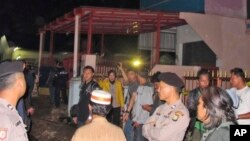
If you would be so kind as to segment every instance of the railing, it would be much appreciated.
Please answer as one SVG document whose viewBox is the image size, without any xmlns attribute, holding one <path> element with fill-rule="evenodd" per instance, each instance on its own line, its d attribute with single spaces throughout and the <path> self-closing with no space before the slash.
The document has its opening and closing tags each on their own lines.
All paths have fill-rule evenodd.
<svg viewBox="0 0 250 141">
<path fill-rule="evenodd" d="M 210 72 L 212 77 L 210 83 L 211 86 L 218 86 L 224 89 L 227 89 L 231 87 L 230 82 L 230 77 L 231 77 L 229 72 L 223 71 L 225 72 L 219 71 L 208 71 Z M 182 101 L 186 104 L 187 97 L 190 91 L 198 86 L 197 75 L 195 74 L 198 74 L 193 72 L 189 72 L 187 73 L 183 73 L 185 74 L 183 78 L 184 78 L 185 88 L 182 94 Z M 249 76 L 247 79 L 247 74 L 245 70 L 246 83 L 250 81 L 250 80 Z M 218 82 L 218 78 L 220 81 L 222 82 Z"/>
<path fill-rule="evenodd" d="M 117 76 L 121 76 L 121 74 L 117 66 L 118 64 L 118 62 L 116 61 L 112 61 L 108 60 L 98 59 L 96 63 L 96 67 L 95 74 L 97 76 L 103 76 L 101 77 L 107 76 L 108 71 L 113 70 L 115 70 L 117 74 Z"/>
</svg>

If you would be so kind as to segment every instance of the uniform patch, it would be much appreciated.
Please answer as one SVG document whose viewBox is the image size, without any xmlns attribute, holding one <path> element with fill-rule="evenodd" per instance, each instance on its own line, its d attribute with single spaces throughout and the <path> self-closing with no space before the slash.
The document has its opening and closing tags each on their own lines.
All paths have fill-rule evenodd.
<svg viewBox="0 0 250 141">
<path fill-rule="evenodd" d="M 6 139 L 7 135 L 7 133 L 8 129 L 6 128 L 0 128 L 0 140 L 2 140 Z"/>
<path fill-rule="evenodd" d="M 180 116 L 184 116 L 184 114 L 180 111 L 176 111 L 174 115 L 172 116 L 172 120 L 175 121 L 177 121 L 178 120 Z"/>
</svg>

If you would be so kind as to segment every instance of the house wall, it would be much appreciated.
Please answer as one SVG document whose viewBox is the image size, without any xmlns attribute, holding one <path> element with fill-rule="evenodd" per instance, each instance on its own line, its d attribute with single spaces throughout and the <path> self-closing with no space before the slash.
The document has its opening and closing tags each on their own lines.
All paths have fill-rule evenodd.
<svg viewBox="0 0 250 141">
<path fill-rule="evenodd" d="M 238 18 L 246 19 L 247 17 L 247 0 L 205 0 L 205 13 L 208 14 L 220 15 L 222 16 Z"/>
<path fill-rule="evenodd" d="M 195 32 L 191 26 L 187 25 L 185 25 L 177 27 L 176 38 L 176 65 L 182 65 L 183 49 L 183 44 L 186 43 L 198 41 L 201 41 L 202 40 L 200 36 Z"/>
<path fill-rule="evenodd" d="M 217 66 L 221 70 L 225 70 L 227 71 L 235 67 L 240 67 L 249 72 L 250 70 L 250 62 L 249 64 L 250 57 L 249 52 L 250 54 L 250 34 L 246 33 L 246 24 L 244 19 L 240 19 L 221 16 L 211 15 L 207 14 L 185 13 L 181 13 L 179 18 L 185 19 L 190 26 L 192 26 L 195 31 L 217 55 Z"/>
</svg>

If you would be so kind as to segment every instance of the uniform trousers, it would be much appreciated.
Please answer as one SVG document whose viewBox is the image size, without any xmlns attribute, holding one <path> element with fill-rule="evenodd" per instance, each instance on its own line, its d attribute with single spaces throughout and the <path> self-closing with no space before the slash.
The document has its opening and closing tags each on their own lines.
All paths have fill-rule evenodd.
<svg viewBox="0 0 250 141">
<path fill-rule="evenodd" d="M 68 103 L 68 99 L 66 91 L 66 88 L 62 88 L 56 87 L 55 90 L 55 103 L 56 107 L 59 107 L 60 105 L 60 92 L 61 92 L 64 103 L 65 104 L 67 105 Z"/>
</svg>

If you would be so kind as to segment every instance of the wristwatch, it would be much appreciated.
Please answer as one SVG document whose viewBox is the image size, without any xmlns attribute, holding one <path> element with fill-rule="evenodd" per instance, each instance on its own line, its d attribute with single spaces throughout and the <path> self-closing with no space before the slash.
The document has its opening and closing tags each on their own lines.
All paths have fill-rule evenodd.
<svg viewBox="0 0 250 141">
<path fill-rule="evenodd" d="M 125 113 L 130 113 L 130 111 L 126 110 L 125 109 Z"/>
</svg>

